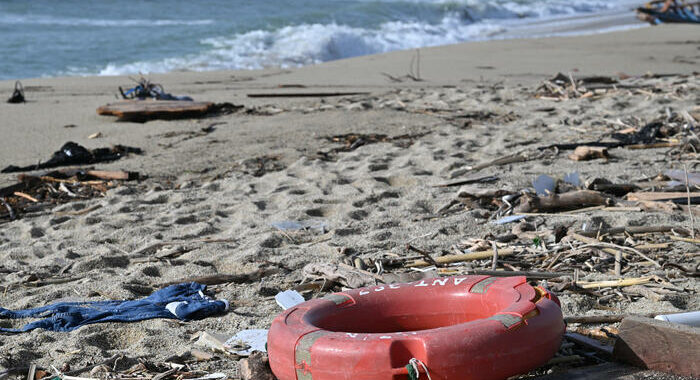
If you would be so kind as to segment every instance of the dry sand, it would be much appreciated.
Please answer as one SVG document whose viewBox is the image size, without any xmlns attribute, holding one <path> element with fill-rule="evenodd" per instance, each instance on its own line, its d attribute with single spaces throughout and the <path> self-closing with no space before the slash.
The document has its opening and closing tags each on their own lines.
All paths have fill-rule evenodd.
<svg viewBox="0 0 700 380">
<path fill-rule="evenodd" d="M 92 365 L 116 354 L 125 354 L 124 368 L 140 357 L 158 362 L 190 350 L 194 332 L 209 331 L 230 335 L 242 329 L 267 327 L 280 310 L 271 296 L 302 281 L 302 267 L 311 262 L 340 262 L 340 249 L 363 258 L 380 258 L 389 251 L 405 257 L 405 243 L 416 240 L 425 251 L 448 253 L 463 240 L 507 233 L 512 227 L 486 224 L 483 210 L 459 211 L 436 217 L 438 210 L 456 198 L 457 188 L 435 188 L 431 185 L 476 174 L 498 174 L 497 188 L 523 189 L 540 173 L 558 177 L 577 170 L 583 178 L 603 177 L 616 182 L 628 182 L 654 176 L 667 169 L 683 167 L 662 149 L 641 150 L 612 149 L 610 161 L 574 162 L 566 154 L 472 172 L 468 167 L 524 149 L 559 142 L 592 140 L 621 127 L 616 120 L 653 121 L 667 111 L 688 110 L 698 105 L 700 47 L 694 27 L 666 26 L 580 37 L 496 41 L 420 49 L 420 81 L 391 82 L 382 72 L 398 77 L 406 74 L 414 52 L 398 52 L 339 61 L 299 69 L 240 72 L 177 73 L 150 76 L 169 92 L 205 100 L 245 105 L 251 112 L 201 119 L 139 123 L 119 122 L 95 114 L 96 107 L 115 100 L 116 87 L 131 84 L 126 77 L 40 78 L 24 81 L 28 103 L 19 105 L 1 104 L 0 165 L 27 165 L 46 159 L 67 140 L 92 148 L 117 144 L 141 147 L 146 153 L 97 167 L 138 171 L 149 178 L 108 191 L 104 198 L 79 201 L 0 225 L 0 306 L 12 309 L 40 306 L 60 299 L 134 299 L 151 293 L 160 284 L 196 275 L 248 273 L 263 268 L 277 268 L 280 272 L 250 283 L 212 286 L 218 297 L 232 301 L 232 309 L 226 316 L 185 323 L 164 320 L 88 326 L 67 334 L 39 331 L 14 336 L 0 335 L 0 370 L 36 363 L 44 367 L 69 363 L 72 368 Z M 673 97 L 632 92 L 595 99 L 571 99 L 560 103 L 532 96 L 540 81 L 560 71 L 574 75 L 676 73 L 690 76 L 657 79 L 659 85 L 685 88 Z M 657 212 L 608 212 L 599 210 L 577 215 L 535 217 L 543 229 L 561 224 L 606 223 L 613 226 L 658 224 L 688 226 L 686 215 Z M 682 283 L 687 293 L 655 303 L 645 299 L 608 304 L 613 312 L 659 312 L 698 309 L 697 282 Z M 318 153 L 342 146 L 324 138 L 345 133 L 409 134 L 415 138 L 368 145 L 321 160 Z M 367 91 L 371 94 L 335 98 L 251 99 L 247 92 Z M 270 225 L 283 220 L 322 220 L 328 230 L 282 233 Z M 562 296 L 564 315 L 597 313 L 594 299 L 580 296 Z M 140 254 L 138 249 L 160 241 L 175 241 L 185 252 L 173 259 L 156 259 L 152 250 Z M 60 274 L 73 282 L 33 288 L 19 285 L 31 273 L 45 279 Z M 237 361 L 226 359 L 194 365 L 198 368 L 237 376 Z M 696 250 L 692 243 L 675 244 L 666 254 L 677 255 Z M 14 183 L 15 175 L 1 174 L 0 186 Z M 81 215 L 61 216 L 61 211 L 94 209 Z M 9 94 L 13 83 L 0 81 L 0 93 Z M 0 327 L 18 326 L 18 322 L 2 321 Z M 203 243 L 201 239 L 223 239 L 227 242 Z M 278 85 L 302 85 L 306 88 L 282 88 Z M 201 133 L 202 128 L 213 126 L 211 133 Z M 99 131 L 103 138 L 87 139 Z M 267 162 L 262 173 L 258 163 Z"/>
</svg>

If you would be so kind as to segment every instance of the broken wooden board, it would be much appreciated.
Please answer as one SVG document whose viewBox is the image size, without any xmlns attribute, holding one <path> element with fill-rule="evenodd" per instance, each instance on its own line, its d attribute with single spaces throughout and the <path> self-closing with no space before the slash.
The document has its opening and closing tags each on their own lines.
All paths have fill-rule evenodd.
<svg viewBox="0 0 700 380">
<path fill-rule="evenodd" d="M 97 108 L 97 114 L 105 116 L 115 116 L 124 121 L 137 121 L 141 122 L 156 119 L 177 119 L 203 116 L 213 110 L 214 103 L 210 102 L 178 101 L 154 100 L 127 100 L 105 105 Z"/>
<path fill-rule="evenodd" d="M 272 380 L 276 379 L 269 366 L 269 361 L 266 353 L 255 351 L 246 359 L 241 360 L 240 368 L 241 370 L 241 375 L 244 380 Z"/>
<path fill-rule="evenodd" d="M 615 358 L 630 364 L 644 368 L 685 376 L 700 377 L 700 328 L 691 327 L 643 317 L 628 317 L 623 320 L 619 330 L 619 337 L 615 345 L 613 354 Z"/>
</svg>

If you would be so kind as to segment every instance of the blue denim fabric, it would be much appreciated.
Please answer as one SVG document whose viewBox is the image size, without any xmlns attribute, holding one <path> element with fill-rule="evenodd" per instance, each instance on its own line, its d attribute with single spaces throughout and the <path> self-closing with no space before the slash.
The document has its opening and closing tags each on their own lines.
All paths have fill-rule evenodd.
<svg viewBox="0 0 700 380">
<path fill-rule="evenodd" d="M 203 294 L 206 286 L 198 283 L 183 283 L 160 289 L 144 299 L 128 301 L 63 302 L 32 309 L 14 311 L 6 309 L 0 307 L 0 319 L 45 318 L 27 324 L 19 329 L 0 328 L 0 332 L 11 333 L 19 333 L 28 331 L 38 328 L 54 331 L 71 331 L 88 324 L 108 322 L 131 322 L 149 319 L 160 318 L 187 320 L 200 319 L 227 311 L 229 305 L 226 300 L 213 300 Z"/>
</svg>

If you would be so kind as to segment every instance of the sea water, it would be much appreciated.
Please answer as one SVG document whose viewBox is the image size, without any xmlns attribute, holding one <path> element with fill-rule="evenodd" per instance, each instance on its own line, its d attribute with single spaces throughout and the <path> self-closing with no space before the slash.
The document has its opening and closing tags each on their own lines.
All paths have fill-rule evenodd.
<svg viewBox="0 0 700 380">
<path fill-rule="evenodd" d="M 0 79 L 73 75 L 111 75 L 181 71 L 194 71 L 298 66 L 369 54 L 478 40 L 589 33 L 605 30 L 637 27 L 632 10 L 640 1 L 622 0 L 283 0 L 0 0 Z M 586 27 L 586 20 L 596 20 Z"/>
</svg>

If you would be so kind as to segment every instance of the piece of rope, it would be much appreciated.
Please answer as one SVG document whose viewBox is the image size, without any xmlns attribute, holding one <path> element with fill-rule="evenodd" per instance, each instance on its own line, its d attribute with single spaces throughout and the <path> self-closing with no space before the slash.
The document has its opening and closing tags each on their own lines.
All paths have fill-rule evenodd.
<svg viewBox="0 0 700 380">
<path fill-rule="evenodd" d="M 428 380 L 432 380 L 427 367 L 423 362 L 416 358 L 411 358 L 407 366 L 406 367 L 408 371 L 408 375 L 410 380 L 419 380 L 420 376 L 420 372 L 418 367 L 418 363 L 423 369 L 428 379 Z"/>
</svg>

